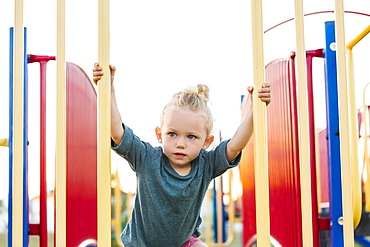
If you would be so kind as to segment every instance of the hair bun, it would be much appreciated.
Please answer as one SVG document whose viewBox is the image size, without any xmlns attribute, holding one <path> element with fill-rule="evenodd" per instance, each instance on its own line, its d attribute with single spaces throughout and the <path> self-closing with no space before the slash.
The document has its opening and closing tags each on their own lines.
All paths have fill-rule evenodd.
<svg viewBox="0 0 370 247">
<path fill-rule="evenodd" d="M 210 90 L 208 86 L 203 84 L 198 84 L 197 87 L 198 91 L 197 94 L 199 95 L 203 95 L 203 96 L 207 101 L 209 100 L 209 96 Z"/>
<path fill-rule="evenodd" d="M 207 102 L 209 101 L 209 98 L 210 90 L 208 86 L 204 84 L 199 84 L 195 87 L 190 87 L 184 91 L 189 94 L 194 94 L 198 96 L 200 98 Z"/>
</svg>

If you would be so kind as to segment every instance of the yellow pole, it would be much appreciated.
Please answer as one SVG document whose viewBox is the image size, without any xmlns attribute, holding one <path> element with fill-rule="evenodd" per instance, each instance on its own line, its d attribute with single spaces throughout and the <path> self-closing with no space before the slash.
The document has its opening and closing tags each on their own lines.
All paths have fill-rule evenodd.
<svg viewBox="0 0 370 247">
<path fill-rule="evenodd" d="M 349 105 L 348 103 L 349 111 L 349 129 L 351 130 L 349 133 L 350 143 L 349 145 L 351 149 L 350 152 L 352 154 L 359 154 L 358 145 L 358 130 L 357 111 L 355 95 L 355 90 L 353 56 L 352 48 L 351 50 L 347 50 L 348 58 L 348 91 Z M 353 220 L 354 228 L 356 228 L 360 222 L 362 211 L 362 188 L 359 167 L 358 155 L 351 155 L 351 162 L 352 174 L 353 182 L 352 180 L 353 190 L 353 196 L 352 200 L 353 208 Z"/>
<path fill-rule="evenodd" d="M 363 30 L 360 34 L 351 41 L 346 46 L 348 53 L 348 74 L 349 96 L 350 129 L 353 130 L 350 133 L 351 142 L 350 147 L 352 147 L 351 153 L 356 154 L 358 153 L 358 139 L 357 116 L 357 112 L 355 98 L 355 87 L 354 72 L 353 51 L 353 47 L 359 43 L 370 31 L 370 25 Z M 359 163 L 357 155 L 352 155 L 353 171 L 353 189 L 354 197 L 353 195 L 354 219 L 354 227 L 357 227 L 360 221 L 362 212 L 362 194 L 361 179 L 359 169 Z M 366 124 L 366 118 L 367 111 L 365 99 L 365 92 L 367 84 L 364 89 L 363 101 L 364 109 L 363 118 L 365 130 L 365 135 L 364 139 L 365 143 L 365 162 L 366 168 L 368 163 L 368 152 L 367 148 L 368 144 L 367 142 L 368 138 L 367 134 L 368 127 Z M 368 182 L 365 185 L 365 192 L 366 194 L 366 189 Z M 370 204 L 367 199 L 367 204 Z"/>
<path fill-rule="evenodd" d="M 12 216 L 13 221 L 12 230 L 12 241 L 13 247 L 22 247 L 23 245 L 23 189 L 23 143 L 23 99 L 24 57 L 24 37 L 23 14 L 23 0 L 15 0 L 14 32 L 15 36 L 14 40 L 15 44 L 14 57 L 14 93 L 13 102 L 14 106 L 13 125 L 13 165 L 12 163 L 13 171 L 12 178 L 13 184 L 12 203 L 13 207 Z"/>
<path fill-rule="evenodd" d="M 361 33 L 350 42 L 347 44 L 347 48 L 348 50 L 352 50 L 352 48 L 364 38 L 370 31 L 370 25 L 364 29 Z"/>
<path fill-rule="evenodd" d="M 254 144 L 255 142 L 254 151 L 255 176 L 256 204 L 256 224 L 258 245 L 263 247 L 270 246 L 270 230 L 269 197 L 268 169 L 267 146 L 266 113 L 266 105 L 258 99 L 258 93 L 253 93 L 253 108 Z M 262 4 L 262 0 L 252 0 L 251 3 L 252 27 L 253 62 L 254 84 L 255 88 L 259 89 L 264 82 L 264 56 L 263 43 Z"/>
<path fill-rule="evenodd" d="M 99 0 L 99 51 L 99 62 L 106 74 L 98 84 L 98 174 L 98 246 L 111 246 L 111 172 L 110 149 L 110 123 L 111 119 L 110 104 L 110 74 L 109 70 L 110 50 L 109 0 Z"/>
<path fill-rule="evenodd" d="M 346 60 L 345 53 L 345 43 L 344 20 L 344 15 L 343 0 L 335 0 L 335 19 L 336 23 L 335 27 L 336 31 L 337 53 L 337 70 L 339 98 L 339 117 L 341 157 L 342 194 L 343 212 L 343 219 L 336 219 L 343 222 L 344 246 L 349 247 L 354 247 L 353 211 L 352 198 L 352 184 L 351 177 L 352 179 L 351 160 L 349 151 L 351 150 L 350 146 L 348 113 L 348 109 L 347 105 L 349 101 L 348 97 L 347 80 Z"/>
<path fill-rule="evenodd" d="M 55 239 L 57 247 L 66 247 L 66 70 L 65 47 L 65 0 L 57 0 L 57 35 L 56 78 L 57 82 L 56 105 L 57 110 L 56 121 L 56 156 L 55 179 L 56 188 L 55 219 Z"/>
<path fill-rule="evenodd" d="M 310 163 L 309 136 L 308 113 L 308 103 L 307 82 L 306 59 L 304 28 L 303 1 L 301 0 L 295 0 L 295 10 L 296 44 L 296 56 L 298 88 L 298 112 L 299 134 L 300 177 L 301 189 L 301 201 L 302 223 L 302 234 L 303 246 L 313 246 L 312 215 L 311 180 Z"/>
</svg>

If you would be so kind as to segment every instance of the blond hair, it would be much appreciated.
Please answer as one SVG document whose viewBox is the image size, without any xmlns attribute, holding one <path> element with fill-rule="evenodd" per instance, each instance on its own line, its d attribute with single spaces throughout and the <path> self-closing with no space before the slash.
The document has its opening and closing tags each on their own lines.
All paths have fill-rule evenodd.
<svg viewBox="0 0 370 247">
<path fill-rule="evenodd" d="M 199 84 L 195 87 L 189 87 L 179 92 L 174 94 L 172 98 L 165 106 L 162 112 L 160 121 L 161 127 L 163 123 L 164 116 L 167 110 L 175 108 L 186 109 L 199 113 L 203 115 L 206 121 L 206 125 L 207 137 L 212 132 L 213 126 L 213 118 L 210 109 L 208 105 L 209 99 L 209 91 L 210 93 L 209 87 L 203 84 Z"/>
</svg>

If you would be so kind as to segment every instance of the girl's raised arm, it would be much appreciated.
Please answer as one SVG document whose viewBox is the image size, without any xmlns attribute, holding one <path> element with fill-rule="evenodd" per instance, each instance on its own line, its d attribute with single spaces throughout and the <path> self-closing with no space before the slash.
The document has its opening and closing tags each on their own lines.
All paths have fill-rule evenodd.
<svg viewBox="0 0 370 247">
<path fill-rule="evenodd" d="M 118 108 L 116 101 L 115 91 L 114 86 L 114 77 L 116 69 L 115 66 L 110 65 L 111 85 L 111 137 L 116 144 L 119 145 L 122 140 L 124 132 L 124 128 L 122 126 L 122 121 Z M 101 67 L 100 67 L 99 63 L 95 63 L 93 69 L 93 80 L 96 85 L 98 82 L 104 74 Z"/>
<path fill-rule="evenodd" d="M 235 159 L 248 143 L 253 133 L 253 109 L 251 106 L 244 118 L 234 135 L 228 143 L 227 146 L 227 158 L 229 162 Z M 269 83 L 264 83 L 259 91 L 258 90 L 260 100 L 264 102 L 268 105 L 271 102 L 270 85 Z M 251 95 L 253 92 L 253 87 L 249 87 L 248 90 Z"/>
</svg>

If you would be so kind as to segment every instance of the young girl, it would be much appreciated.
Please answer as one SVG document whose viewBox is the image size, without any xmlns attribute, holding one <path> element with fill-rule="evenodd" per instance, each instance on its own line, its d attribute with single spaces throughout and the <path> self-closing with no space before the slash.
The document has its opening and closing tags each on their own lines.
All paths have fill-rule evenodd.
<svg viewBox="0 0 370 247">
<path fill-rule="evenodd" d="M 176 93 L 163 109 L 160 125 L 155 130 L 158 141 L 163 147 L 152 147 L 149 143 L 141 141 L 128 126 L 123 124 L 117 107 L 113 82 L 116 68 L 110 65 L 111 81 L 111 127 L 112 149 L 127 160 L 137 177 L 137 190 L 131 219 L 120 236 L 125 247 L 208 247 L 198 237 L 200 236 L 199 227 L 202 221 L 200 214 L 201 206 L 208 187 L 213 178 L 219 176 L 228 169 L 237 166 L 240 160 L 242 150 L 248 142 L 253 132 L 252 119 L 252 111 L 250 110 L 244 119 L 233 137 L 229 140 L 221 142 L 213 151 L 206 151 L 215 138 L 211 135 L 213 124 L 211 112 L 207 104 L 209 99 L 209 88 L 202 84 L 193 89 L 189 89 Z M 270 85 L 266 82 L 259 91 L 259 97 L 263 102 L 270 103 Z M 96 84 L 104 74 L 101 67 L 96 63 L 93 69 L 93 79 Z M 253 86 L 247 89 L 253 93 Z"/>
</svg>

